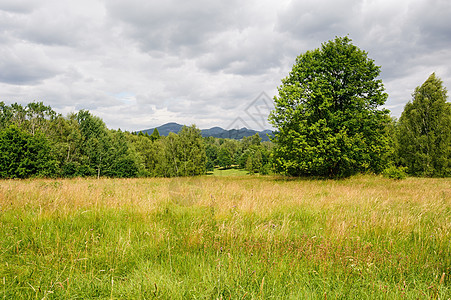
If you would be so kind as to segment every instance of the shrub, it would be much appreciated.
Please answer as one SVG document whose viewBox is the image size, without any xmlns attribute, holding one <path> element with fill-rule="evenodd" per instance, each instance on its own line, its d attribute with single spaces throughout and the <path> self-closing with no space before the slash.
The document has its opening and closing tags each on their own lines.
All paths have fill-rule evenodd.
<svg viewBox="0 0 451 300">
<path fill-rule="evenodd" d="M 394 166 L 392 165 L 384 170 L 383 172 L 383 176 L 388 178 L 395 179 L 399 180 L 404 179 L 407 177 L 407 173 L 406 172 L 407 168 L 405 167 L 399 166 Z"/>
</svg>

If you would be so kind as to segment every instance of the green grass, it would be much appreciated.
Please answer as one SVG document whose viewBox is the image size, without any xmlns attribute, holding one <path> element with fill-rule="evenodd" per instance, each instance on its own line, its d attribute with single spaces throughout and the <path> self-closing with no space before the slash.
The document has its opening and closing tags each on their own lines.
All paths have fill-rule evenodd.
<svg viewBox="0 0 451 300">
<path fill-rule="evenodd" d="M 0 181 L 0 298 L 7 299 L 268 299 L 450 299 L 451 292 L 451 180 L 409 178 L 400 182 L 374 176 L 359 176 L 344 180 L 286 180 L 282 178 L 261 176 L 229 177 L 204 176 L 191 178 L 159 179 L 99 179 Z"/>
<path fill-rule="evenodd" d="M 223 169 L 225 168 L 215 168 L 213 172 L 212 171 L 212 175 L 217 176 L 242 176 L 249 175 L 249 172 L 243 169 L 235 168 Z"/>
</svg>

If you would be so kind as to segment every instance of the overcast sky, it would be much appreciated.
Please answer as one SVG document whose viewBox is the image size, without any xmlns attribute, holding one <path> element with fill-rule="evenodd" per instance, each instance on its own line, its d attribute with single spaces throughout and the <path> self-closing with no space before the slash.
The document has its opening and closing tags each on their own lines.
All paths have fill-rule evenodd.
<svg viewBox="0 0 451 300">
<path fill-rule="evenodd" d="M 158 126 L 171 121 L 189 125 L 194 123 L 201 128 L 220 126 L 224 128 L 247 126 L 256 129 L 270 126 L 261 122 L 283 78 L 287 76 L 298 55 L 338 36 L 349 35 L 355 45 L 368 52 L 370 57 L 382 68 L 381 76 L 389 96 L 386 106 L 398 118 L 415 87 L 422 84 L 433 71 L 441 78 L 449 90 L 451 83 L 451 0 L 343 0 L 339 1 L 311 0 L 298 1 L 276 0 L 223 1 L 201 0 L 165 0 L 0 0 L 0 100 L 8 104 L 41 101 L 63 115 L 83 109 L 87 109 L 104 120 L 109 128 L 133 131 Z"/>
</svg>

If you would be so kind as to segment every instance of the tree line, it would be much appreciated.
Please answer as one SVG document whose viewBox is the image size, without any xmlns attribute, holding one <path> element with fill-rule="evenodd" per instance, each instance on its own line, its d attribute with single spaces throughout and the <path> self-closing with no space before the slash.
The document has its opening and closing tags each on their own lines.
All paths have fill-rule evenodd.
<svg viewBox="0 0 451 300">
<path fill-rule="evenodd" d="M 366 52 L 353 45 L 348 37 L 336 38 L 318 48 L 299 55 L 291 71 L 278 89 L 278 95 L 274 97 L 275 107 L 268 118 L 276 130 L 271 142 L 262 142 L 259 136 L 246 137 L 239 141 L 230 139 L 202 138 L 200 130 L 194 125 L 184 128 L 177 134 L 171 133 L 164 138 L 155 130 L 152 134 L 132 133 L 108 129 L 103 121 L 85 109 L 64 117 L 42 103 L 30 103 L 25 106 L 16 103 L 9 106 L 0 101 L 0 178 L 50 177 L 105 176 L 110 177 L 191 176 L 204 174 L 216 167 L 229 168 L 233 166 L 245 169 L 252 173 L 268 174 L 273 172 L 290 176 L 346 177 L 358 173 L 381 173 L 394 178 L 401 178 L 409 174 L 415 176 L 444 177 L 451 176 L 451 105 L 447 100 L 447 92 L 441 79 L 433 73 L 423 84 L 415 89 L 399 120 L 390 117 L 390 112 L 382 107 L 388 96 L 379 75 L 380 69 Z"/>
<path fill-rule="evenodd" d="M 247 137 L 239 141 L 209 137 L 203 138 L 199 129 L 194 125 L 189 127 L 184 126 L 178 134 L 171 133 L 167 136 L 160 136 L 157 129 L 151 135 L 140 133 L 133 133 L 108 129 L 103 121 L 86 110 L 70 114 L 66 117 L 56 113 L 50 106 L 34 102 L 23 106 L 16 103 L 9 106 L 0 101 L 0 178 L 52 177 L 165 177 L 201 175 L 218 167 L 229 168 L 233 166 L 245 169 L 252 173 L 270 173 L 269 161 L 271 142 L 262 142 L 258 135 Z"/>
</svg>

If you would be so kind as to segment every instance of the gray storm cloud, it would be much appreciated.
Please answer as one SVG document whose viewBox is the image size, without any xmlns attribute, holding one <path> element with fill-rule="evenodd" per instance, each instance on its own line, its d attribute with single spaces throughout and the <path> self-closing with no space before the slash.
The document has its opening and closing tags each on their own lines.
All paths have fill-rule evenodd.
<svg viewBox="0 0 451 300">
<path fill-rule="evenodd" d="M 277 91 L 277 87 L 290 70 L 298 54 L 317 47 L 336 36 L 347 35 L 382 68 L 382 78 L 390 97 L 385 105 L 398 117 L 415 87 L 423 83 L 433 71 L 450 87 L 451 67 L 447 63 L 451 57 L 451 29 L 448 18 L 451 13 L 451 2 L 438 0 L 428 1 L 358 1 L 354 0 L 332 1 L 236 1 L 147 1 L 97 0 L 58 1 L 54 0 L 12 1 L 0 2 L 0 100 L 7 103 L 16 102 L 43 101 L 62 113 L 85 108 L 102 117 L 109 127 L 130 130 L 144 129 L 172 121 L 188 124 L 196 123 L 200 127 L 225 126 L 238 117 L 251 124 L 243 110 L 263 91 L 272 97 Z"/>
</svg>

